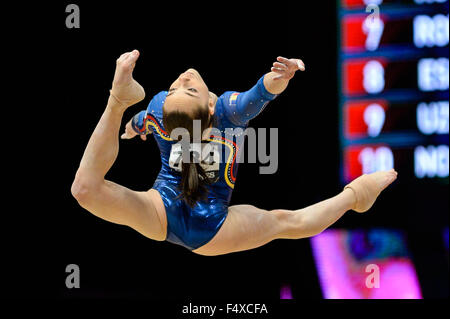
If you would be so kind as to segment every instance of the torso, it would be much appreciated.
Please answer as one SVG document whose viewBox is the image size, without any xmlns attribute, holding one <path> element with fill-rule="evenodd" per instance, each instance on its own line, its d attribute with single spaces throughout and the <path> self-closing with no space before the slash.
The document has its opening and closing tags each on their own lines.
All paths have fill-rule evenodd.
<svg viewBox="0 0 450 319">
<path fill-rule="evenodd" d="M 211 135 L 204 142 L 206 146 L 220 154 L 221 160 L 219 164 L 210 165 L 211 171 L 216 171 L 217 178 L 216 182 L 209 187 L 210 196 L 214 196 L 224 201 L 228 204 L 231 198 L 232 193 L 235 184 L 238 166 L 236 155 L 242 143 L 239 138 L 234 138 L 233 136 L 225 135 L 225 128 L 228 128 L 245 130 L 245 127 L 236 125 L 231 122 L 224 111 L 230 96 L 234 92 L 226 92 L 217 99 L 215 110 L 215 116 L 216 120 L 213 126 L 218 130 L 213 130 Z M 155 139 L 160 149 L 162 166 L 159 174 L 156 180 L 165 180 L 178 185 L 181 179 L 181 175 L 173 157 L 171 162 L 170 159 L 172 149 L 178 142 L 171 139 L 163 125 L 162 118 L 162 109 L 167 93 L 168 92 L 164 91 L 156 95 L 152 100 L 147 111 L 147 128 L 152 130 Z"/>
</svg>

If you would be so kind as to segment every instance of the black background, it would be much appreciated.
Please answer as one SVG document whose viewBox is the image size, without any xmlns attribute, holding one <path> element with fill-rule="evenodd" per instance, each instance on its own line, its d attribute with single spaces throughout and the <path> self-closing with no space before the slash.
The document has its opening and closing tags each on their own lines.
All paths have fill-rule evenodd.
<svg viewBox="0 0 450 319">
<path fill-rule="evenodd" d="M 298 209 L 335 195 L 342 189 L 339 179 L 337 44 L 336 10 L 334 1 L 302 1 L 275 4 L 271 2 L 239 3 L 159 2 L 124 2 L 120 3 L 77 1 L 81 11 L 81 29 L 66 29 L 65 24 L 67 2 L 27 6 L 14 10 L 25 15 L 8 24 L 8 37 L 20 27 L 24 32 L 13 38 L 12 54 L 3 63 L 18 70 L 9 97 L 17 102 L 4 112 L 18 133 L 9 147 L 6 173 L 14 173 L 4 200 L 14 204 L 4 211 L 3 227 L 4 257 L 2 267 L 4 295 L 15 298 L 111 298 L 124 297 L 158 299 L 226 298 L 278 299 L 281 284 L 291 284 L 294 299 L 318 299 L 322 296 L 308 240 L 278 240 L 256 250 L 215 257 L 198 256 L 177 245 L 149 240 L 131 229 L 105 222 L 82 209 L 71 195 L 70 188 L 85 147 L 105 107 L 114 72 L 115 60 L 123 53 L 137 48 L 141 53 L 133 76 L 145 87 L 147 98 L 125 112 L 124 122 L 145 108 L 153 95 L 167 88 L 183 70 L 193 66 L 201 73 L 210 90 L 219 95 L 228 90 L 246 91 L 270 68 L 278 55 L 303 59 L 307 70 L 297 74 L 285 92 L 269 105 L 261 115 L 250 122 L 251 127 L 279 128 L 279 168 L 275 175 L 259 175 L 257 164 L 241 164 L 231 204 L 251 204 L 264 209 Z M 448 266 L 441 231 L 443 225 L 448 226 L 448 186 L 424 182 L 401 181 L 402 168 L 398 167 L 399 179 L 380 199 L 369 213 L 362 215 L 349 212 L 333 226 L 339 229 L 383 227 L 404 229 L 425 298 L 448 298 Z M 160 167 L 159 151 L 151 136 L 146 142 L 139 140 L 121 141 L 119 156 L 106 178 L 135 190 L 147 190 L 151 187 Z M 65 285 L 65 266 L 73 263 L 80 266 L 82 288 L 69 290 Z"/>
</svg>

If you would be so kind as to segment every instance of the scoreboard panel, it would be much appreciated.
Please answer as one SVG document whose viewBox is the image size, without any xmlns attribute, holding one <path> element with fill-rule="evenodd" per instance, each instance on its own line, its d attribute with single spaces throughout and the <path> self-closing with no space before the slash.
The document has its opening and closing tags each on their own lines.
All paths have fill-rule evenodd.
<svg viewBox="0 0 450 319">
<path fill-rule="evenodd" d="M 425 179 L 440 182 L 448 185 L 449 169 L 449 0 L 338 0 L 339 45 L 338 68 L 340 82 L 339 89 L 341 165 L 341 182 L 345 184 L 362 174 L 394 168 L 400 172 L 402 176 L 417 180 Z"/>
</svg>

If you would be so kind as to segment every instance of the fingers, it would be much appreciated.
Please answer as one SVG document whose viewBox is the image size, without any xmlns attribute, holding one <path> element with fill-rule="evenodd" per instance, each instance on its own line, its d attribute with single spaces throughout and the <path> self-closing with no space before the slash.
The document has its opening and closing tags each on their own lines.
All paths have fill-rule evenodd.
<svg viewBox="0 0 450 319">
<path fill-rule="evenodd" d="M 130 130 L 127 125 L 125 128 L 125 132 L 121 135 L 121 139 L 130 139 L 137 135 L 134 131 L 130 131 Z"/>
<path fill-rule="evenodd" d="M 288 67 L 285 64 L 277 62 L 274 62 L 271 71 L 280 74 L 272 79 L 277 80 L 281 78 L 286 76 L 287 71 L 289 71 Z"/>
<path fill-rule="evenodd" d="M 286 65 L 289 65 L 291 63 L 289 59 L 279 56 L 278 58 L 277 56 L 277 61 L 278 61 Z"/>
<path fill-rule="evenodd" d="M 273 67 L 280 70 L 284 70 L 284 71 L 288 70 L 288 68 L 285 64 L 277 62 L 274 62 L 273 65 Z"/>
<path fill-rule="evenodd" d="M 278 58 L 277 56 L 277 61 L 278 61 L 287 66 L 292 67 L 294 66 L 298 69 L 302 71 L 306 70 L 305 69 L 305 65 L 303 61 L 299 59 L 289 59 L 279 56 Z"/>
<path fill-rule="evenodd" d="M 273 67 L 272 66 L 271 71 L 272 71 L 276 73 L 283 74 L 285 74 L 287 70 L 281 68 Z"/>
<path fill-rule="evenodd" d="M 134 133 L 130 134 L 128 131 L 124 131 L 126 132 L 124 133 L 119 137 L 122 139 L 131 139 L 133 138 L 138 134 Z M 145 135 L 139 135 L 141 139 L 141 140 L 145 141 L 147 140 L 147 136 Z"/>
<path fill-rule="evenodd" d="M 291 68 L 290 67 L 292 63 L 290 61 L 286 59 L 287 63 L 279 62 L 274 62 L 271 71 L 280 74 L 274 77 L 273 76 L 273 80 L 278 80 L 282 78 L 288 79 L 292 77 L 293 73 Z M 278 57 L 277 60 L 279 61 L 285 58 Z"/>
<path fill-rule="evenodd" d="M 271 71 L 278 74 L 277 76 L 273 77 L 273 80 L 278 80 L 282 78 L 289 80 L 293 77 L 296 71 L 299 70 L 304 71 L 305 69 L 305 65 L 302 60 L 298 59 L 288 59 L 280 56 L 276 58 L 278 62 L 274 62 Z"/>
<path fill-rule="evenodd" d="M 304 71 L 305 71 L 305 65 L 302 60 L 298 59 L 296 59 L 297 67 L 298 65 L 299 70 Z"/>
<path fill-rule="evenodd" d="M 126 132 L 122 134 L 120 138 L 123 139 L 130 139 L 134 138 L 137 134 L 130 134 L 127 132 Z M 139 135 L 141 136 L 141 140 L 143 135 Z M 146 139 L 147 138 L 143 139 L 145 141 Z"/>
</svg>

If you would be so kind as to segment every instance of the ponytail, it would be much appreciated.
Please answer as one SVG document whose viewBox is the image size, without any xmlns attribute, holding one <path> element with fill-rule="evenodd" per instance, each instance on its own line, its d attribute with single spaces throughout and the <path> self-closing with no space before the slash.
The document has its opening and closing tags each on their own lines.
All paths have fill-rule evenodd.
<svg viewBox="0 0 450 319">
<path fill-rule="evenodd" d="M 200 157 L 194 160 L 194 151 L 190 151 L 189 158 L 191 159 L 186 163 L 182 162 L 181 181 L 179 185 L 180 194 L 176 197 L 183 199 L 192 209 L 198 201 L 207 199 L 208 191 L 208 187 L 207 186 L 212 184 L 213 180 L 209 178 L 200 163 L 201 159 Z M 176 128 L 185 128 L 189 133 L 191 138 L 190 142 L 192 143 L 193 131 L 193 120 L 197 119 L 201 121 L 201 132 L 202 132 L 213 124 L 214 127 L 216 121 L 215 116 L 209 114 L 208 105 L 199 105 L 193 108 L 189 113 L 176 109 L 168 112 L 166 105 L 167 99 L 163 107 L 163 124 L 169 135 Z"/>
<path fill-rule="evenodd" d="M 190 159 L 189 163 L 182 162 L 182 168 L 180 188 L 181 193 L 179 197 L 185 200 L 185 201 L 192 209 L 199 200 L 204 200 L 207 198 L 208 190 L 206 186 L 211 184 L 211 179 L 207 176 L 205 171 L 202 166 L 198 162 L 194 162 L 194 152 L 190 150 Z"/>
</svg>

